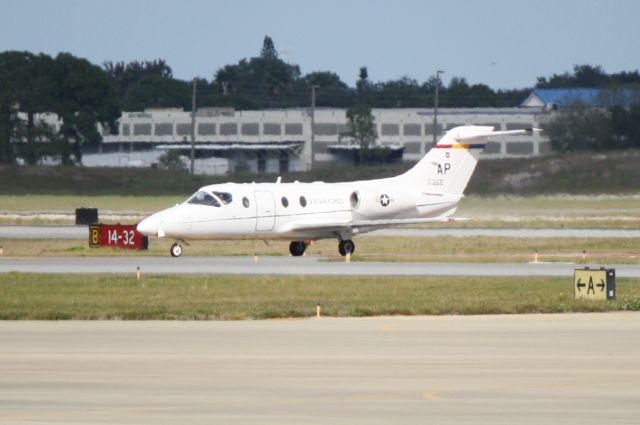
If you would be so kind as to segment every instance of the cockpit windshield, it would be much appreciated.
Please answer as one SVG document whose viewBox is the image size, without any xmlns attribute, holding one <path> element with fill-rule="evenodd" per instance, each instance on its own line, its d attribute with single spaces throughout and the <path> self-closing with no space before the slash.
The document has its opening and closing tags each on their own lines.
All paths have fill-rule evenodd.
<svg viewBox="0 0 640 425">
<path fill-rule="evenodd" d="M 232 194 L 227 192 L 214 192 L 210 193 L 202 190 L 196 193 L 187 200 L 186 203 L 219 207 L 223 204 L 224 205 L 230 204 L 233 199 Z"/>
<path fill-rule="evenodd" d="M 208 206 L 221 207 L 220 202 L 215 197 L 208 193 L 204 191 L 199 191 L 192 196 L 192 197 L 187 200 L 187 203 L 192 204 L 204 205 Z"/>
<path fill-rule="evenodd" d="M 223 192 L 213 192 L 213 194 L 221 200 L 224 205 L 231 203 L 233 198 L 231 193 Z"/>
</svg>

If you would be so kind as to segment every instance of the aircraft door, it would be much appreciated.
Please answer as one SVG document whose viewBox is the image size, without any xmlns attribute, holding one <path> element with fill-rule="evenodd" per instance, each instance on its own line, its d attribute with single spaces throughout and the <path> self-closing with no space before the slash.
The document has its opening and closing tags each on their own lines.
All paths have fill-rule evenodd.
<svg viewBox="0 0 640 425">
<path fill-rule="evenodd" d="M 255 191 L 254 193 L 256 204 L 256 231 L 269 231 L 273 230 L 275 223 L 275 200 L 272 193 L 267 191 Z"/>
</svg>

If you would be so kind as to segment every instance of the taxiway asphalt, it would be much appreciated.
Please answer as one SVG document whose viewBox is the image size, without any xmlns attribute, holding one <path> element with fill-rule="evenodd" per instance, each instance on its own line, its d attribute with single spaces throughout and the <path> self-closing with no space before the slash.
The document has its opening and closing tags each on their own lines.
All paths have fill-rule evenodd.
<svg viewBox="0 0 640 425">
<path fill-rule="evenodd" d="M 74 322 L 0 322 L 0 423 L 131 424 L 257 424 L 469 424 L 636 424 L 640 415 L 640 315 L 636 313 L 415 317 L 194 322 Z"/>
<path fill-rule="evenodd" d="M 573 276 L 574 269 L 585 266 L 568 263 L 463 263 L 393 262 L 361 262 L 327 261 L 326 257 L 313 256 L 295 257 L 261 256 L 256 259 L 252 256 L 208 257 L 193 257 L 185 256 L 177 258 L 139 256 L 141 257 L 64 257 L 20 258 L 4 257 L 0 258 L 0 273 L 14 272 L 37 273 L 136 273 L 138 269 L 143 273 L 159 274 L 246 275 L 277 275 L 376 276 L 513 276 L 517 277 L 534 276 Z M 640 264 L 607 264 L 607 268 L 616 268 L 616 277 L 627 278 L 640 278 Z M 600 267 L 600 264 L 594 264 L 589 267 Z"/>
</svg>

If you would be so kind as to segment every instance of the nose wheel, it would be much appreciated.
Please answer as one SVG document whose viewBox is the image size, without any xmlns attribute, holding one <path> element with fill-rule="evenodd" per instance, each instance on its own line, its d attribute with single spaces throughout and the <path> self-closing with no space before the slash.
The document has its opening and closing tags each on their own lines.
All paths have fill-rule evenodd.
<svg viewBox="0 0 640 425">
<path fill-rule="evenodd" d="M 177 242 L 173 244 L 170 249 L 170 253 L 172 257 L 179 257 L 182 253 L 182 246 L 178 243 Z"/>
<path fill-rule="evenodd" d="M 351 240 L 341 240 L 338 245 L 339 253 L 343 256 L 345 256 L 349 254 L 353 254 L 355 251 L 355 245 L 353 241 Z"/>
</svg>

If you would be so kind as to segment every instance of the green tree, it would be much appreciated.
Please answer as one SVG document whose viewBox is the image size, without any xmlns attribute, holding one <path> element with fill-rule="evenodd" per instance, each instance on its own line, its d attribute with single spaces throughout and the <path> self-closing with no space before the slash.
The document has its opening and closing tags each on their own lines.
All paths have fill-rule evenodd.
<svg viewBox="0 0 640 425">
<path fill-rule="evenodd" d="M 158 59 L 151 61 L 133 61 L 129 63 L 107 61 L 103 63 L 103 69 L 107 74 L 110 82 L 119 98 L 124 98 L 128 92 L 145 78 L 153 76 L 163 79 L 172 79 L 173 75 L 171 67 L 162 59 Z"/>
<path fill-rule="evenodd" d="M 356 91 L 358 98 L 358 103 L 369 103 L 372 99 L 373 91 L 373 86 L 369 80 L 368 75 L 368 71 L 367 67 L 361 67 L 359 70 L 359 75 L 358 79 L 356 83 Z"/>
<path fill-rule="evenodd" d="M 321 107 L 348 107 L 354 104 L 355 94 L 340 78 L 336 73 L 325 71 L 320 71 L 307 74 L 299 80 L 297 87 L 299 103 L 295 106 L 307 106 L 310 91 L 312 86 L 317 86 L 316 95 L 316 106 Z"/>
<path fill-rule="evenodd" d="M 99 122 L 108 127 L 113 126 L 120 113 L 117 100 L 104 72 L 98 67 L 67 53 L 61 53 L 55 59 L 43 54 L 37 55 L 26 52 L 9 51 L 0 54 L 0 157 L 3 162 L 14 162 L 16 151 L 27 163 L 34 164 L 44 155 L 60 155 L 64 162 L 69 162 L 71 151 L 79 161 L 81 154 L 81 144 L 86 143 L 99 143 L 102 139 L 95 126 Z M 37 114 L 44 112 L 55 112 L 63 121 L 59 134 L 54 134 L 52 129 L 36 121 Z"/>
<path fill-rule="evenodd" d="M 44 122 L 36 122 L 29 128 L 26 121 L 19 120 L 14 129 L 14 139 L 24 141 L 15 144 L 16 152 L 27 164 L 34 165 L 44 156 L 49 156 L 53 157 L 58 156 L 65 157 L 70 155 L 69 144 Z"/>
<path fill-rule="evenodd" d="M 298 66 L 289 64 L 279 58 L 272 40 L 267 36 L 264 40 L 260 56 L 242 60 L 234 65 L 228 65 L 218 70 L 215 76 L 215 86 L 220 88 L 223 95 L 228 95 L 234 93 L 243 95 L 253 99 L 256 105 L 261 108 L 291 106 L 291 97 L 294 92 L 295 83 L 300 77 L 300 70 Z"/>
<path fill-rule="evenodd" d="M 349 128 L 349 131 L 340 134 L 338 138 L 342 141 L 345 137 L 359 145 L 359 159 L 360 163 L 365 163 L 368 155 L 368 151 L 372 145 L 374 145 L 377 138 L 377 134 L 375 120 L 372 114 L 371 107 L 365 104 L 359 103 L 346 110 L 346 116 Z"/>
<path fill-rule="evenodd" d="M 0 120 L 0 149 L 3 162 L 13 162 L 15 158 L 14 146 L 25 154 L 24 158 L 27 163 L 35 164 L 39 158 L 39 149 L 35 145 L 42 132 L 39 128 L 35 118 L 38 113 L 50 111 L 56 100 L 53 94 L 55 82 L 50 73 L 52 66 L 52 60 L 49 56 L 41 54 L 37 55 L 27 52 L 10 51 L 0 54 L 0 110 L 4 116 Z M 25 114 L 26 121 L 19 119 L 19 112 Z"/>
<path fill-rule="evenodd" d="M 186 171 L 187 167 L 180 154 L 179 150 L 167 150 L 164 154 L 159 157 L 159 163 L 160 167 L 167 170 L 176 171 Z"/>
<path fill-rule="evenodd" d="M 416 107 L 420 106 L 420 99 L 421 91 L 420 86 L 417 81 L 406 76 L 400 79 L 388 81 L 379 85 L 375 93 L 375 105 L 378 107 L 389 108 Z"/>
<path fill-rule="evenodd" d="M 611 117 L 611 129 L 614 148 L 636 148 L 640 147 L 640 103 L 636 103 L 627 108 L 616 106 L 612 107 L 610 111 Z"/>
<path fill-rule="evenodd" d="M 636 85 L 640 84 L 640 74 L 638 71 L 613 73 L 608 75 L 601 66 L 584 64 L 582 65 L 574 65 L 572 73 L 554 74 L 549 77 L 537 77 L 536 88 L 557 88 L 580 87 L 586 88 L 589 87 L 605 87 L 615 85 Z"/>
<path fill-rule="evenodd" d="M 192 90 L 191 83 L 186 81 L 163 77 L 155 75 L 151 75 L 145 77 L 130 87 L 122 99 L 122 104 L 123 110 L 130 111 L 141 111 L 148 108 L 173 108 L 177 107 L 189 110 L 191 109 L 191 96 Z"/>
<path fill-rule="evenodd" d="M 11 143 L 15 119 L 13 110 L 8 102 L 3 101 L 3 94 L 0 94 L 0 163 L 13 163 L 15 160 L 15 155 L 13 149 L 12 143 Z"/>
<path fill-rule="evenodd" d="M 97 128 L 98 122 L 108 129 L 115 128 L 115 121 L 120 115 L 120 109 L 117 99 L 106 75 L 101 68 L 83 59 L 78 58 L 68 53 L 61 53 L 55 58 L 53 71 L 56 81 L 55 101 L 53 110 L 63 121 L 60 131 L 62 137 L 71 144 L 71 150 L 77 161 L 81 161 L 83 143 L 94 145 L 101 143 L 102 137 Z M 68 163 L 71 159 L 62 152 L 62 161 Z"/>
<path fill-rule="evenodd" d="M 531 92 L 531 88 L 522 88 L 520 89 L 515 89 L 499 90 L 495 92 L 496 96 L 496 107 L 510 107 L 519 106 L 522 102 Z"/>
<path fill-rule="evenodd" d="M 263 41 L 263 45 L 260 56 L 261 58 L 269 60 L 278 60 L 278 54 L 272 39 L 268 34 Z"/>
<path fill-rule="evenodd" d="M 551 118 L 542 122 L 542 128 L 550 140 L 552 148 L 557 151 L 564 152 L 583 150 L 601 150 L 611 148 L 613 144 L 610 117 L 608 111 L 602 109 L 587 107 L 583 105 L 576 105 L 573 107 L 564 109 L 558 112 Z"/>
</svg>

